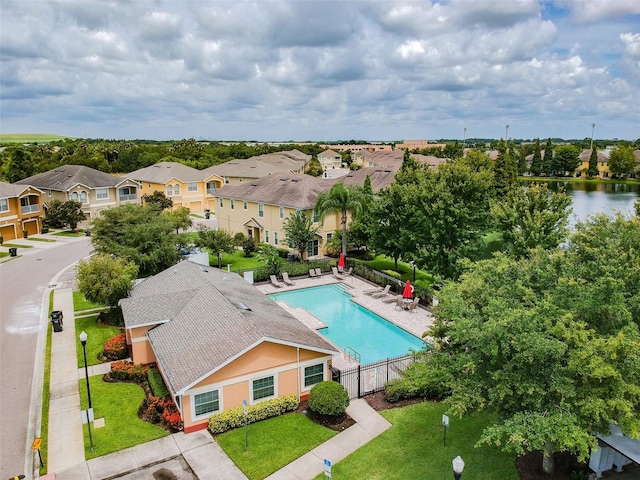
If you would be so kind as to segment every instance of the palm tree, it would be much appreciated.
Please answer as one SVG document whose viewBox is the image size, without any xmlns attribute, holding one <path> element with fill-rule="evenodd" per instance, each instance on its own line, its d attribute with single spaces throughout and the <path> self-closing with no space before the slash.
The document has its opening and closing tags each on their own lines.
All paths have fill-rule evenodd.
<svg viewBox="0 0 640 480">
<path fill-rule="evenodd" d="M 362 187 L 355 185 L 350 185 L 346 187 L 341 181 L 333 185 L 331 189 L 320 194 L 317 200 L 315 209 L 321 220 L 332 214 L 340 214 L 341 218 L 342 238 L 342 252 L 346 257 L 347 231 L 347 227 L 348 213 L 357 218 L 362 213 L 366 199 L 362 192 Z"/>
</svg>

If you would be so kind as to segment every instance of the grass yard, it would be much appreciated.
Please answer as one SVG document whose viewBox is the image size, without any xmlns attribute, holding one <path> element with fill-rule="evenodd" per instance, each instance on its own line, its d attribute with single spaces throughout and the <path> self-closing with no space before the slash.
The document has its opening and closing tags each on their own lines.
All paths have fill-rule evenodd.
<svg viewBox="0 0 640 480">
<path fill-rule="evenodd" d="M 108 325 L 99 325 L 96 321 L 99 314 L 95 314 L 87 317 L 75 318 L 76 340 L 76 347 L 78 363 L 79 368 L 84 366 L 84 362 L 83 349 L 79 339 L 79 336 L 82 331 L 86 332 L 88 337 L 86 345 L 87 365 L 97 365 L 102 363 L 97 356 L 103 351 L 104 344 L 107 340 L 121 333 L 120 328 Z"/>
<path fill-rule="evenodd" d="M 243 250 L 237 250 L 232 254 L 223 253 L 222 260 L 222 265 L 224 269 L 230 263 L 232 271 L 236 271 L 253 269 L 264 265 L 264 263 L 257 260 L 257 253 L 253 253 L 251 257 L 246 258 Z M 216 255 L 210 254 L 210 264 L 214 266 L 218 266 L 218 260 Z"/>
<path fill-rule="evenodd" d="M 372 260 L 364 262 L 368 267 L 379 271 L 390 270 L 395 270 L 395 263 L 392 258 L 382 255 L 378 255 Z M 408 263 L 398 261 L 398 272 L 402 274 L 402 281 L 410 280 L 413 281 L 413 267 Z M 416 280 L 425 282 L 432 285 L 435 281 L 435 277 L 426 271 L 418 269 L 416 269 Z"/>
<path fill-rule="evenodd" d="M 47 331 L 46 348 L 44 360 L 44 368 L 42 394 L 41 421 L 40 435 L 42 442 L 40 452 L 44 466 L 39 469 L 39 475 L 45 475 L 47 471 L 48 445 L 48 431 L 50 392 L 51 349 L 52 347 L 52 322 L 48 322 Z M 50 314 L 53 309 L 54 290 L 51 290 L 49 297 L 49 304 L 48 313 Z"/>
<path fill-rule="evenodd" d="M 291 413 L 248 425 L 248 452 L 245 454 L 245 428 L 240 428 L 218 435 L 216 441 L 250 480 L 256 480 L 263 479 L 337 434 L 338 433 L 314 422 L 303 415 L 296 413 Z"/>
<path fill-rule="evenodd" d="M 18 248 L 34 248 L 33 245 L 20 244 L 14 243 L 3 243 L 2 247 L 11 248 L 13 247 Z"/>
<path fill-rule="evenodd" d="M 90 383 L 92 403 L 96 419 L 105 418 L 105 428 L 92 428 L 93 441 L 96 453 L 91 454 L 90 445 L 87 426 L 83 425 L 85 453 L 85 458 L 89 459 L 108 454 L 163 437 L 168 435 L 167 431 L 160 427 L 146 422 L 138 418 L 137 412 L 145 396 L 143 389 L 138 385 L 131 383 L 107 383 L 102 380 L 102 375 L 90 377 Z M 79 379 L 81 406 L 83 410 L 88 408 L 87 392 L 85 379 Z"/>
<path fill-rule="evenodd" d="M 82 292 L 74 291 L 73 294 L 74 311 L 77 312 L 81 311 L 86 310 L 101 308 L 108 308 L 108 307 L 88 301 Z"/>
<path fill-rule="evenodd" d="M 43 238 L 39 237 L 38 238 L 34 237 L 29 237 L 25 240 L 37 242 L 56 242 L 56 240 L 47 238 Z"/>
<path fill-rule="evenodd" d="M 65 230 L 54 233 L 52 235 L 59 236 L 74 237 L 78 237 L 85 236 L 85 230 L 83 229 L 78 229 L 78 234 L 77 232 L 76 234 L 74 230 Z"/>
<path fill-rule="evenodd" d="M 381 480 L 418 478 L 431 479 L 453 479 L 452 460 L 459 454 L 465 462 L 464 480 L 518 480 L 514 455 L 501 452 L 495 448 L 488 447 L 474 448 L 482 430 L 489 422 L 488 415 L 474 415 L 462 418 L 452 417 L 447 432 L 447 447 L 443 446 L 442 414 L 446 411 L 446 406 L 440 403 L 426 402 L 418 404 L 381 412 L 394 426 L 332 467 L 333 478 L 344 480 Z M 317 476 L 315 480 L 322 480 L 326 477 L 322 474 Z"/>
</svg>

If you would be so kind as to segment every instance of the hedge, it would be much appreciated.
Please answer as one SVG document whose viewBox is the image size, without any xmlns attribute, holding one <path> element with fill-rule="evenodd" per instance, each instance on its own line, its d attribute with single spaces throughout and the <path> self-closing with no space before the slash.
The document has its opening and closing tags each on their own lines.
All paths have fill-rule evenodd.
<svg viewBox="0 0 640 480">
<path fill-rule="evenodd" d="M 253 405 L 249 405 L 247 416 L 248 423 L 252 423 L 280 415 L 287 412 L 297 409 L 299 402 L 297 394 L 292 394 L 278 398 L 261 402 Z M 212 415 L 209 419 L 209 429 L 212 434 L 218 434 L 234 428 L 238 428 L 243 426 L 245 421 L 244 412 L 244 407 L 241 406 Z"/>
</svg>

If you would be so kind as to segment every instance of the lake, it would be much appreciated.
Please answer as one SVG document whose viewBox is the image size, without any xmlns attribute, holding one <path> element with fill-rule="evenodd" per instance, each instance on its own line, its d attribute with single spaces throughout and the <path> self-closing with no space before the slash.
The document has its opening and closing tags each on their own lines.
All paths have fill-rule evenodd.
<svg viewBox="0 0 640 480">
<path fill-rule="evenodd" d="M 634 205 L 640 195 L 640 184 L 601 183 L 589 182 L 578 182 L 548 181 L 547 183 L 550 189 L 556 191 L 560 188 L 564 188 L 567 194 L 572 197 L 572 206 L 573 214 L 570 218 L 570 227 L 579 221 L 584 221 L 591 215 L 595 213 L 604 213 L 612 216 L 616 211 L 626 215 L 634 214 Z"/>
</svg>

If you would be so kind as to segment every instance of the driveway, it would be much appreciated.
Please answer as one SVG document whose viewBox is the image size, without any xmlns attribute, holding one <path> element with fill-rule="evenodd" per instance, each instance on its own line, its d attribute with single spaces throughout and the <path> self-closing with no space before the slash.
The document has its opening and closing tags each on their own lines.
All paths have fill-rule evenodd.
<svg viewBox="0 0 640 480">
<path fill-rule="evenodd" d="M 25 474 L 30 479 L 34 455 L 30 449 L 40 418 L 40 394 L 42 382 L 42 362 L 48 312 L 43 311 L 43 305 L 47 305 L 50 288 L 68 286 L 73 277 L 72 269 L 67 270 L 66 275 L 62 270 L 88 255 L 92 249 L 88 237 L 56 237 L 48 235 L 37 235 L 57 240 L 53 242 L 39 242 L 23 239 L 11 241 L 12 244 L 29 245 L 33 248 L 18 248 L 18 258 L 3 257 L 0 267 L 0 384 L 0 438 L 0 479 Z M 32 392 L 34 401 L 32 406 Z"/>
</svg>

